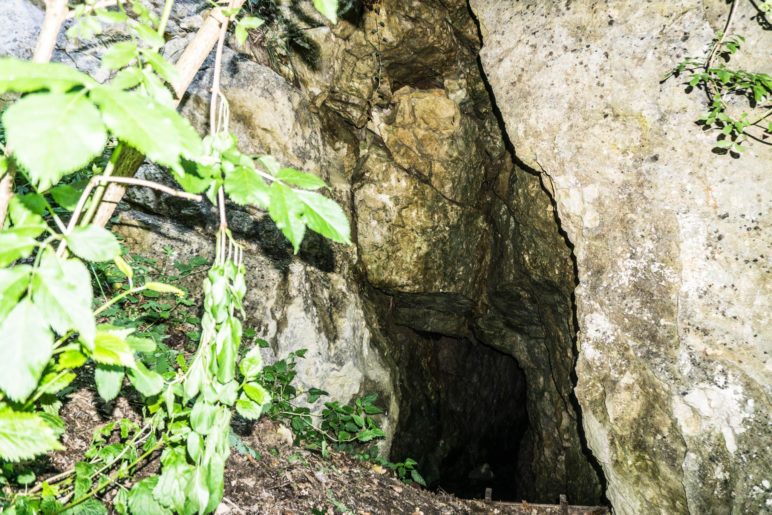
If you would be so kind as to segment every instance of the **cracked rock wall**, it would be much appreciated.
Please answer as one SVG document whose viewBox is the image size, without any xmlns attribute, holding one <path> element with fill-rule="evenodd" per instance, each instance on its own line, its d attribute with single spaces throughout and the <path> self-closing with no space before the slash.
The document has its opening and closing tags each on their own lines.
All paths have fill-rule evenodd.
<svg viewBox="0 0 772 515">
<path fill-rule="evenodd" d="M 772 200 L 772 146 L 756 144 L 738 160 L 712 153 L 715 134 L 701 131 L 693 124 L 705 109 L 705 99 L 698 91 L 688 96 L 677 79 L 660 84 L 661 77 L 684 57 L 703 55 L 729 10 L 724 2 L 691 0 L 638 2 L 608 1 L 564 2 L 471 0 L 483 37 L 482 63 L 518 158 L 540 174 L 556 200 L 558 215 L 576 254 L 579 283 L 576 293 L 579 351 L 577 396 L 583 412 L 586 437 L 608 480 L 607 495 L 618 514 L 660 513 L 768 513 L 772 509 L 770 403 L 772 327 L 770 323 L 770 204 Z M 772 35 L 759 26 L 751 2 L 740 2 L 732 31 L 747 38 L 745 61 L 733 59 L 732 65 L 769 72 Z"/>
</svg>

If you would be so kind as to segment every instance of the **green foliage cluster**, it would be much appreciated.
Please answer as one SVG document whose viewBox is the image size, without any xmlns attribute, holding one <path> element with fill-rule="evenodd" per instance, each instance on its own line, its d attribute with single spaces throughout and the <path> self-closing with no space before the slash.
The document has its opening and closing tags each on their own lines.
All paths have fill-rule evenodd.
<svg viewBox="0 0 772 515">
<path fill-rule="evenodd" d="M 769 74 L 728 68 L 728 64 L 732 56 L 736 54 L 746 42 L 745 38 L 739 35 L 729 35 L 724 31 L 718 33 L 707 56 L 703 58 L 687 57 L 665 76 L 663 81 L 673 77 L 687 76 L 687 91 L 697 88 L 705 92 L 709 100 L 708 111 L 699 118 L 698 122 L 706 130 L 715 130 L 719 132 L 715 149 L 717 153 L 728 153 L 735 157 L 745 151 L 748 140 L 756 140 L 762 143 L 769 144 L 765 139 L 772 135 L 772 78 Z M 744 110 L 739 114 L 735 114 L 737 107 L 733 105 L 736 100 L 742 100 L 759 115 L 753 116 Z M 763 16 L 772 11 L 772 4 L 767 1 L 759 4 L 759 16 Z M 731 0 L 732 7 L 726 25 L 728 30 L 734 13 L 736 0 Z M 755 127 L 761 135 L 754 135 L 752 131 Z M 714 64 L 717 58 L 721 60 L 720 64 Z"/>
<path fill-rule="evenodd" d="M 96 391 L 107 401 L 114 399 L 128 381 L 144 404 L 142 422 L 118 421 L 100 429 L 84 459 L 76 467 L 20 493 L 3 492 L 0 505 L 7 513 L 108 513 L 99 496 L 108 491 L 115 492 L 111 507 L 118 513 L 210 513 L 222 498 L 225 461 L 230 451 L 232 409 L 246 419 L 257 419 L 271 404 L 271 394 L 257 378 L 265 377 L 259 346 L 241 355 L 243 299 L 247 289 L 241 249 L 228 230 L 224 206 L 226 193 L 233 202 L 266 210 L 297 251 L 307 228 L 340 243 L 349 243 L 349 224 L 341 207 L 318 192 L 328 186 L 318 177 L 281 165 L 269 155 L 256 158 L 242 154 L 227 127 L 227 102 L 218 96 L 220 120 L 204 140 L 174 108 L 170 87 L 177 72 L 160 51 L 173 0 L 167 0 L 160 18 L 140 0 L 127 0 L 111 10 L 91 1 L 75 8 L 76 22 L 67 32 L 70 37 L 89 40 L 109 26 L 121 26 L 131 37 L 108 46 L 101 62 L 112 78 L 102 84 L 67 66 L 0 59 L 0 94 L 11 92 L 23 95 L 1 115 L 6 141 L 0 161 L 0 177 L 16 172 L 27 184 L 10 200 L 8 220 L 0 230 L 0 451 L 4 483 L 33 484 L 35 475 L 14 465 L 62 448 L 63 420 L 57 415 L 68 387 L 82 371 L 93 368 Z M 89 222 L 101 199 L 93 190 L 108 182 L 121 155 L 129 146 L 169 171 L 192 199 L 202 192 L 221 209 L 220 229 L 216 238 L 216 257 L 203 282 L 204 308 L 196 353 L 188 360 L 178 353 L 174 365 L 162 369 L 152 357 L 168 355 L 141 323 L 125 324 L 130 315 L 123 307 L 137 303 L 160 320 L 168 320 L 174 308 L 167 295 L 184 296 L 178 287 L 146 277 L 123 258 L 118 238 L 104 227 Z M 352 420 L 358 429 L 351 439 L 375 438 L 380 430 L 354 412 L 331 404 L 335 419 L 327 428 L 341 437 Z M 136 468 L 160 451 L 161 473 L 136 480 Z M 102 303 L 93 291 L 89 266 L 109 282 L 112 297 L 98 280 Z M 337 1 L 313 0 L 318 9 L 334 21 Z M 245 17 L 236 26 L 238 40 L 260 21 Z M 102 323 L 106 314 L 113 315 L 114 323 Z M 93 179 L 79 182 L 70 179 L 82 175 Z M 101 159 L 106 150 L 112 156 L 106 161 Z M 69 215 L 67 225 L 59 217 Z"/>
</svg>

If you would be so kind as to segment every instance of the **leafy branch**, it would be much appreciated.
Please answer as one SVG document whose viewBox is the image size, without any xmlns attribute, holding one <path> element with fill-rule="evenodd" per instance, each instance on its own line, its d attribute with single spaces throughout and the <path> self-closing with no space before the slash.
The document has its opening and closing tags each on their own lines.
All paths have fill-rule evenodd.
<svg viewBox="0 0 772 515">
<path fill-rule="evenodd" d="M 724 29 L 718 33 L 711 46 L 708 56 L 704 59 L 689 57 L 681 62 L 663 78 L 663 82 L 671 77 L 679 77 L 688 72 L 687 91 L 697 88 L 705 91 L 709 104 L 708 111 L 697 120 L 707 130 L 718 130 L 716 149 L 718 153 L 728 153 L 736 157 L 746 149 L 746 142 L 751 139 L 764 144 L 772 144 L 768 139 L 772 133 L 772 121 L 766 121 L 772 114 L 772 78 L 768 74 L 731 69 L 726 66 L 732 56 L 736 54 L 746 42 L 745 37 L 728 34 L 737 9 L 738 0 L 732 0 Z M 752 110 L 751 113 L 744 111 L 737 115 L 734 103 L 729 99 L 744 99 Z M 717 58 L 723 59 L 724 63 L 714 64 Z"/>
</svg>

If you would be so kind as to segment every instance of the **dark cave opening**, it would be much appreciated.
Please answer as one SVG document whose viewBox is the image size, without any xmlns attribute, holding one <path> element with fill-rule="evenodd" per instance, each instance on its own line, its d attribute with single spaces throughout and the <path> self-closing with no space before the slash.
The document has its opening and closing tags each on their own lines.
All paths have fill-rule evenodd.
<svg viewBox="0 0 772 515">
<path fill-rule="evenodd" d="M 404 349 L 402 385 L 404 399 L 400 411 L 400 421 L 396 430 L 391 456 L 392 461 L 402 461 L 409 457 L 418 461 L 420 470 L 430 488 L 447 492 L 462 498 L 483 498 L 487 487 L 491 488 L 495 500 L 520 500 L 525 490 L 523 481 L 527 476 L 520 465 L 521 443 L 528 429 L 525 376 L 515 358 L 469 338 L 457 338 L 431 333 L 414 333 L 414 337 L 403 339 L 409 349 Z"/>
</svg>

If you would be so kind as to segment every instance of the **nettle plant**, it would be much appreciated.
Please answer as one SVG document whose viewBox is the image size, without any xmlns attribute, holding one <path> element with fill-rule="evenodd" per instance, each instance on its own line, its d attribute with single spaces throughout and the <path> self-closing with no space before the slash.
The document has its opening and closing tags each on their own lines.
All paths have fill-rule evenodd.
<svg viewBox="0 0 772 515">
<path fill-rule="evenodd" d="M 737 0 L 732 0 L 724 31 L 717 32 L 706 58 L 687 57 L 665 76 L 662 81 L 687 74 L 687 90 L 700 89 L 705 93 L 709 101 L 708 110 L 697 121 L 706 130 L 718 130 L 716 151 L 738 157 L 746 148 L 749 140 L 755 140 L 763 144 L 770 144 L 769 138 L 772 134 L 772 77 L 766 73 L 732 69 L 727 66 L 731 58 L 747 43 L 743 36 L 728 34 L 736 10 Z M 765 0 L 753 5 L 758 9 L 759 23 L 768 23 L 765 18 L 772 10 L 772 2 Z M 746 108 L 738 107 L 737 102 L 746 104 Z"/>
<path fill-rule="evenodd" d="M 119 2 L 111 11 L 92 1 L 73 10 L 77 20 L 67 34 L 80 40 L 96 36 L 106 25 L 121 26 L 130 37 L 111 45 L 103 54 L 101 65 L 112 73 L 104 84 L 66 65 L 0 58 L 0 94 L 22 94 L 1 116 L 6 140 L 0 160 L 0 180 L 17 179 L 17 192 L 5 201 L 8 215 L 0 231 L 0 460 L 2 464 L 0 507 L 8 513 L 107 513 L 101 494 L 110 492 L 113 509 L 119 513 L 210 513 L 222 499 L 225 461 L 229 453 L 230 420 L 234 409 L 244 418 L 256 420 L 270 404 L 271 395 L 256 379 L 264 372 L 259 346 L 240 354 L 244 297 L 246 288 L 243 252 L 228 228 L 225 206 L 226 198 L 238 205 L 251 205 L 266 211 L 298 251 L 307 228 L 344 245 L 349 243 L 349 224 L 341 206 L 319 192 L 328 186 L 319 177 L 283 166 L 269 155 L 255 159 L 238 151 L 236 138 L 228 130 L 228 104 L 218 85 L 227 24 L 240 16 L 232 1 L 224 10 L 216 56 L 209 134 L 202 140 L 187 120 L 177 113 L 169 86 L 177 71 L 160 53 L 173 0 L 167 0 L 160 16 L 156 16 L 141 0 Z M 147 186 L 196 202 L 207 198 L 218 207 L 220 223 L 215 239 L 217 255 L 203 283 L 204 305 L 198 349 L 189 361 L 179 360 L 179 368 L 162 374 L 145 366 L 140 355 L 153 352 L 157 343 L 123 326 L 98 323 L 103 314 L 131 296 L 146 292 L 179 296 L 183 291 L 163 282 L 134 283 L 133 268 L 122 258 L 119 242 L 110 231 L 92 221 L 107 183 Z M 119 395 L 126 378 L 144 403 L 142 423 L 121 420 L 100 428 L 88 453 L 74 468 L 37 484 L 31 471 L 16 475 L 14 464 L 60 449 L 64 423 L 58 415 L 61 393 L 84 371 L 93 368 L 97 392 L 107 402 Z M 166 168 L 185 191 L 138 179 L 112 175 L 123 153 L 136 150 L 158 165 Z M 96 307 L 89 265 L 113 261 L 130 287 Z M 160 452 L 161 472 L 136 480 L 136 469 Z M 242 16 L 235 31 L 238 40 L 261 21 Z M 334 21 L 336 1 L 313 0 L 319 10 Z M 18 494 L 7 488 L 12 476 L 27 489 Z M 69 181 L 86 173 L 87 181 Z"/>
</svg>

